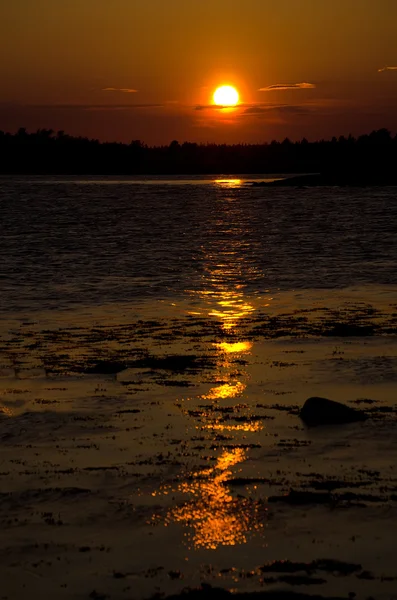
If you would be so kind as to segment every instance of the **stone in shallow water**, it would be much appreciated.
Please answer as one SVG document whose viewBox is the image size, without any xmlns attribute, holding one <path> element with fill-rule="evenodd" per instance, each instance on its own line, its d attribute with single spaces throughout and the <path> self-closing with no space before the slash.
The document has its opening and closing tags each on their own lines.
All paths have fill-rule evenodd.
<svg viewBox="0 0 397 600">
<path fill-rule="evenodd" d="M 309 426 L 340 424 L 350 423 L 364 420 L 368 417 L 361 411 L 356 410 L 341 403 L 324 398 L 318 397 L 310 397 L 305 403 L 300 412 L 300 418 Z"/>
</svg>

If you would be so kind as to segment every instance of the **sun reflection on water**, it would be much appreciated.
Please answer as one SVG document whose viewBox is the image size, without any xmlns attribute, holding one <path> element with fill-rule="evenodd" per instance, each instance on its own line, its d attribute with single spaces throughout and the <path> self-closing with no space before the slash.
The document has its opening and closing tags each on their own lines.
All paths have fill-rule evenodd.
<svg viewBox="0 0 397 600">
<path fill-rule="evenodd" d="M 263 429 L 263 423 L 259 421 L 245 421 L 247 422 L 236 424 L 227 424 L 219 422 L 211 423 L 203 426 L 203 429 L 218 431 L 232 431 L 253 432 L 257 432 Z"/>
<path fill-rule="evenodd" d="M 223 326 L 225 330 L 229 330 L 235 327 L 237 323 L 238 319 L 245 317 L 255 309 L 249 305 L 239 305 L 237 311 L 234 305 L 232 309 L 230 307 L 232 303 L 221 302 L 218 304 L 229 307 L 221 309 L 223 310 L 215 309 L 208 315 L 221 319 L 223 322 Z"/>
<path fill-rule="evenodd" d="M 208 316 L 213 317 L 220 320 L 223 328 L 228 332 L 237 326 L 240 320 L 247 317 L 255 311 L 255 307 L 245 299 L 244 294 L 238 290 L 227 291 L 229 290 L 219 290 L 210 292 L 198 292 L 203 298 L 211 301 L 212 305 L 208 309 Z"/>
<path fill-rule="evenodd" d="M 266 507 L 260 502 L 233 493 L 229 480 L 233 478 L 236 468 L 248 459 L 246 438 L 261 431 L 264 427 L 263 419 L 252 413 L 249 402 L 239 403 L 235 400 L 245 395 L 250 375 L 245 367 L 252 352 L 253 342 L 243 338 L 244 325 L 256 309 L 259 298 L 255 293 L 249 298 L 245 292 L 247 281 L 255 281 L 259 274 L 255 266 L 247 261 L 246 244 L 244 240 L 243 210 L 236 201 L 231 210 L 238 212 L 232 214 L 221 206 L 214 222 L 215 226 L 221 225 L 224 237 L 217 238 L 206 253 L 205 273 L 200 288 L 188 292 L 195 301 L 194 310 L 190 314 L 216 320 L 220 326 L 217 340 L 212 344 L 217 356 L 217 368 L 213 374 L 213 386 L 205 393 L 189 399 L 190 407 L 184 413 L 195 420 L 195 428 L 201 432 L 200 439 L 210 445 L 212 461 L 214 451 L 218 454 L 215 465 L 191 472 L 176 486 L 166 486 L 158 493 L 176 496 L 182 494 L 188 497 L 170 508 L 165 520 L 167 525 L 173 523 L 182 524 L 186 529 L 184 535 L 189 548 L 214 550 L 221 546 L 233 546 L 246 543 L 248 535 L 263 528 L 266 515 Z M 222 187 L 239 187 L 242 182 L 238 179 L 219 179 L 214 182 Z M 219 445 L 219 441 L 229 439 L 227 447 Z"/>
<path fill-rule="evenodd" d="M 232 473 L 231 468 L 246 459 L 246 451 L 240 448 L 235 448 L 224 452 L 218 459 L 214 467 L 194 473 L 191 481 L 186 481 L 180 484 L 177 491 L 191 496 L 191 500 L 185 504 L 172 508 L 168 515 L 167 520 L 171 522 L 181 523 L 189 526 L 190 530 L 187 535 L 190 544 L 197 549 L 203 548 L 214 550 L 220 546 L 232 546 L 247 542 L 247 531 L 263 529 L 266 509 L 262 509 L 262 515 L 259 515 L 260 509 L 258 504 L 253 504 L 243 498 L 235 498 L 230 492 L 226 484 Z"/>
<path fill-rule="evenodd" d="M 241 395 L 246 388 L 246 384 L 240 382 L 233 384 L 228 383 L 217 386 L 213 388 L 206 394 L 202 396 L 203 399 L 212 400 L 220 399 L 225 398 L 232 398 Z"/>
<path fill-rule="evenodd" d="M 231 188 L 237 188 L 241 187 L 242 183 L 243 183 L 241 179 L 235 178 L 227 178 L 223 179 L 218 179 L 214 180 L 214 183 L 222 187 Z"/>
<path fill-rule="evenodd" d="M 216 343 L 215 345 L 220 350 L 228 354 L 241 353 L 249 353 L 253 346 L 253 342 L 247 341 L 239 341 L 237 342 L 224 342 Z"/>
<path fill-rule="evenodd" d="M 221 546 L 233 546 L 246 543 L 249 534 L 263 529 L 266 515 L 266 507 L 260 502 L 234 495 L 228 485 L 228 480 L 232 478 L 233 468 L 247 460 L 247 450 L 238 445 L 238 440 L 244 439 L 246 434 L 256 433 L 264 429 L 263 421 L 251 415 L 249 404 L 236 404 L 233 400 L 243 395 L 247 387 L 248 374 L 243 369 L 236 380 L 236 358 L 250 355 L 253 347 L 253 342 L 246 340 L 230 340 L 229 334 L 238 333 L 238 324 L 255 310 L 254 306 L 246 300 L 240 287 L 230 291 L 221 286 L 216 290 L 200 292 L 208 316 L 220 320 L 228 338 L 212 343 L 217 352 L 218 380 L 224 380 L 199 397 L 200 400 L 212 401 L 210 405 L 199 405 L 198 410 L 185 411 L 199 421 L 196 427 L 199 431 L 207 431 L 210 439 L 215 440 L 223 433 L 231 434 L 230 446 L 233 446 L 233 438 L 237 446 L 223 450 L 217 458 L 215 466 L 191 473 L 188 477 L 175 488 L 165 488 L 159 492 L 166 495 L 180 493 L 188 496 L 189 500 L 171 508 L 166 517 L 166 524 L 182 524 L 186 527 L 185 538 L 188 546 L 197 549 L 215 550 Z M 227 407 L 221 403 L 226 400 L 232 400 Z M 240 367 L 244 365 L 242 360 Z"/>
</svg>

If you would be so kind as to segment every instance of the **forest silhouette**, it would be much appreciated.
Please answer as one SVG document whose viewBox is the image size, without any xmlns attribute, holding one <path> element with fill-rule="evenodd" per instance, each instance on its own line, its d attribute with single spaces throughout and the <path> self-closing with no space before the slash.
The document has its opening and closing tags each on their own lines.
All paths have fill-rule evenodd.
<svg viewBox="0 0 397 600">
<path fill-rule="evenodd" d="M 395 178 L 397 159 L 397 135 L 393 137 L 386 128 L 356 138 L 352 136 L 309 142 L 305 139 L 293 142 L 287 138 L 280 142 L 275 141 L 261 144 L 200 144 L 189 142 L 180 143 L 174 140 L 169 145 L 149 147 L 139 140 L 132 140 L 129 144 L 113 142 L 102 142 L 84 137 L 73 137 L 62 131 L 55 132 L 49 128 L 30 133 L 22 127 L 14 134 L 0 131 L 0 173 L 6 174 L 135 175 L 170 174 L 203 174 L 304 173 L 341 174 L 349 172 L 357 175 L 370 171 L 381 178 L 384 174 L 389 181 L 391 173 Z"/>
</svg>

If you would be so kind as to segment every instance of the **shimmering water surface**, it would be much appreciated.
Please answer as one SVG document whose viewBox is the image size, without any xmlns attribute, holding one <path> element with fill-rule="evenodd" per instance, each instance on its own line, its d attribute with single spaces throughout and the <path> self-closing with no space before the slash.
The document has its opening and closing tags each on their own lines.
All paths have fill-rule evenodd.
<svg viewBox="0 0 397 600">
<path fill-rule="evenodd" d="M 397 457 L 395 386 L 397 382 L 397 189 L 314 188 L 310 189 L 255 188 L 245 179 L 221 177 L 200 179 L 106 180 L 0 179 L 0 525 L 4 539 L 0 544 L 0 575 L 3 597 L 24 600 L 28 588 L 33 597 L 141 599 L 206 583 L 248 591 L 283 589 L 346 597 L 389 599 L 394 588 Z M 307 429 L 299 419 L 299 407 L 312 395 L 331 397 L 370 411 L 367 422 L 319 431 Z"/>
<path fill-rule="evenodd" d="M 223 290 L 250 297 L 285 290 L 303 290 L 313 288 L 336 288 L 397 283 L 395 233 L 397 221 L 396 189 L 344 189 L 336 188 L 290 189 L 252 188 L 242 180 L 224 180 L 201 182 L 132 182 L 6 180 L 2 179 L 0 193 L 1 311 L 65 308 L 78 305 L 101 305 L 114 302 L 133 303 L 148 299 L 155 300 L 221 294 Z"/>
</svg>

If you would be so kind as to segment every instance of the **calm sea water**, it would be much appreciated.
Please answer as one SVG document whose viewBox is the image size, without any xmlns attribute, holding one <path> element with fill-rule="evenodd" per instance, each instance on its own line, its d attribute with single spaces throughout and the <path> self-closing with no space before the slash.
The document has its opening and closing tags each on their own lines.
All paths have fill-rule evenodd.
<svg viewBox="0 0 397 600">
<path fill-rule="evenodd" d="M 393 188 L 359 189 L 343 188 L 281 189 L 253 188 L 243 180 L 180 180 L 163 181 L 63 180 L 1 179 L 0 192 L 0 310 L 4 312 L 58 309 L 118 302 L 136 303 L 154 299 L 193 298 L 195 293 L 208 292 L 225 287 L 240 290 L 249 296 L 280 291 L 320 288 L 339 289 L 352 286 L 397 284 L 397 247 L 395 235 L 397 228 L 397 190 Z"/>
</svg>

